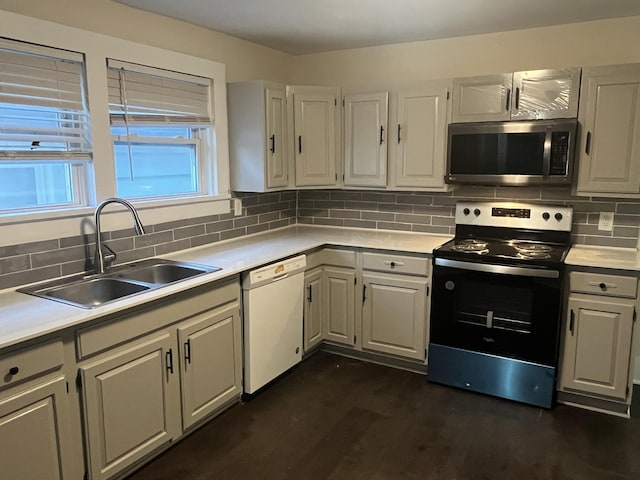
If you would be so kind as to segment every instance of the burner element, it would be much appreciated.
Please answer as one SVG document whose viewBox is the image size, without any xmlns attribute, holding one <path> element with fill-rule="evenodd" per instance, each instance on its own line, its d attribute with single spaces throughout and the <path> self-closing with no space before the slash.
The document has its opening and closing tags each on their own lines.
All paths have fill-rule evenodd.
<svg viewBox="0 0 640 480">
<path fill-rule="evenodd" d="M 549 253 L 553 248 L 545 244 L 521 242 L 518 242 L 513 244 L 514 248 L 519 252 L 526 254 Z"/>
<path fill-rule="evenodd" d="M 488 245 L 486 241 L 479 240 L 471 238 L 467 238 L 462 240 L 458 243 L 452 246 L 451 249 L 454 251 L 468 253 L 484 254 L 489 252 Z"/>
</svg>

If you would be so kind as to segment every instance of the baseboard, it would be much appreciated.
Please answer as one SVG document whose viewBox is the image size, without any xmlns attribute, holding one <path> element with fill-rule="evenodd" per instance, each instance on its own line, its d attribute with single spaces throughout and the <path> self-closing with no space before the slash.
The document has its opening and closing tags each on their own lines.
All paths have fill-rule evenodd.
<svg viewBox="0 0 640 480">
<path fill-rule="evenodd" d="M 417 360 L 413 361 L 399 358 L 388 355 L 355 350 L 351 347 L 346 347 L 334 344 L 323 342 L 320 350 L 346 357 L 352 358 L 408 371 L 419 374 L 426 375 L 427 365 Z"/>
</svg>

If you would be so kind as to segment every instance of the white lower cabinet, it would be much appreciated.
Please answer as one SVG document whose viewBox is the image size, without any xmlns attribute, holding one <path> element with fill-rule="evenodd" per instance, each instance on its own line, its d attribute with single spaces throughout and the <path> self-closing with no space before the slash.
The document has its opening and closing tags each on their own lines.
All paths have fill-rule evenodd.
<svg viewBox="0 0 640 480">
<path fill-rule="evenodd" d="M 80 369 L 82 381 L 90 476 L 92 480 L 109 478 L 180 435 L 180 411 L 179 380 L 176 374 L 177 362 L 174 337 L 167 332 L 136 343 L 128 348 L 118 351 Z"/>
<path fill-rule="evenodd" d="M 239 285 L 237 281 L 209 290 L 205 289 L 191 296 L 186 295 L 176 300 L 101 324 L 81 330 L 78 334 L 78 342 L 87 352 L 91 346 L 102 352 L 98 356 L 82 362 L 79 369 L 84 412 L 85 438 L 90 478 L 94 480 L 110 478 L 124 471 L 181 436 L 183 432 L 239 397 L 242 391 Z M 126 339 L 125 331 L 140 332 L 156 321 L 164 322 L 163 328 L 105 351 L 102 339 Z"/>
<path fill-rule="evenodd" d="M 423 278 L 389 274 L 367 273 L 363 275 L 363 283 L 364 295 L 362 319 L 363 337 L 363 348 L 380 352 L 393 354 L 409 358 L 425 360 L 425 332 L 427 303 L 426 299 L 427 279 Z"/>
<path fill-rule="evenodd" d="M 561 379 L 561 388 L 605 396 L 624 401 L 628 396 L 630 360 L 635 301 L 608 297 L 582 296 L 570 296 L 568 306 L 568 313 Z"/>
<path fill-rule="evenodd" d="M 602 271 L 595 269 L 591 271 L 573 271 L 569 273 L 569 294 L 563 331 L 564 341 L 560 367 L 559 391 L 572 396 L 568 399 L 571 403 L 623 413 L 631 402 L 633 335 L 637 304 L 637 277 L 626 274 L 619 275 L 608 270 Z"/>
<path fill-rule="evenodd" d="M 355 345 L 355 270 L 346 268 L 334 267 L 325 267 L 324 272 L 324 298 L 325 324 L 324 339 L 352 346 Z"/>
<path fill-rule="evenodd" d="M 306 299 L 305 306 L 305 350 L 323 341 L 338 346 L 352 347 L 356 350 L 389 354 L 407 359 L 424 361 L 426 357 L 426 345 L 428 321 L 428 290 L 430 271 L 429 259 L 425 256 L 378 251 L 348 251 L 328 248 L 319 254 L 318 260 L 305 276 Z M 318 332 L 318 324 L 322 325 L 322 333 Z"/>
<path fill-rule="evenodd" d="M 178 329 L 178 338 L 179 342 L 182 402 L 182 414 L 183 428 L 187 429 L 241 393 L 241 364 L 236 360 L 241 354 L 241 335 L 238 303 L 203 314 L 183 323 Z"/>
<path fill-rule="evenodd" d="M 60 375 L 33 386 L 13 389 L 0 394 L 0 437 L 3 441 L 0 450 L 0 476 L 7 479 L 34 480 L 59 480 L 71 478 L 69 425 L 66 383 L 64 376 Z"/>
<path fill-rule="evenodd" d="M 304 352 L 308 351 L 320 343 L 323 339 L 323 315 L 324 309 L 322 300 L 323 298 L 323 271 L 322 266 L 311 270 L 305 273 L 305 299 L 303 316 L 304 320 Z"/>
</svg>

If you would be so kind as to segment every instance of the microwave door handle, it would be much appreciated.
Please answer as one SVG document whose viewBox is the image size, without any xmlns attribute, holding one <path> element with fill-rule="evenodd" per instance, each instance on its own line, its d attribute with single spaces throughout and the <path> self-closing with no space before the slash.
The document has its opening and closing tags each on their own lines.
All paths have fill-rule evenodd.
<svg viewBox="0 0 640 480">
<path fill-rule="evenodd" d="M 552 131 L 551 127 L 546 129 L 544 144 L 543 149 L 543 178 L 548 178 L 550 174 L 551 155 L 552 139 Z"/>
</svg>

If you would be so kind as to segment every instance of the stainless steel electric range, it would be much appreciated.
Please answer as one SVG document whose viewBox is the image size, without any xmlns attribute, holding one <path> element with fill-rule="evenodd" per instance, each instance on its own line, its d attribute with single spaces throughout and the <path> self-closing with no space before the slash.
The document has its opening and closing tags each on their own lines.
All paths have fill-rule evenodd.
<svg viewBox="0 0 640 480">
<path fill-rule="evenodd" d="M 428 359 L 428 380 L 549 408 L 554 402 L 563 283 L 564 260 L 570 247 L 572 212 L 571 207 L 516 203 L 459 202 L 456 207 L 456 237 L 434 251 L 430 336 Z"/>
</svg>

